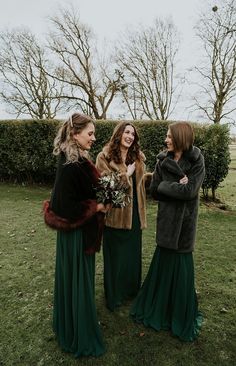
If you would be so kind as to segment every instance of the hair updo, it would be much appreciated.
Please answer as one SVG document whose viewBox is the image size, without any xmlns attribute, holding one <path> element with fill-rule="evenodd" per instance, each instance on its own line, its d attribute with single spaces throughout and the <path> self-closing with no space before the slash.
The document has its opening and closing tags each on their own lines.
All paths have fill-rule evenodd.
<svg viewBox="0 0 236 366">
<path fill-rule="evenodd" d="M 59 129 L 54 141 L 54 145 L 53 154 L 57 156 L 62 152 L 65 154 L 67 163 L 75 162 L 78 161 L 80 155 L 79 152 L 79 147 L 77 142 L 74 138 L 74 135 L 82 132 L 82 130 L 86 128 L 89 123 L 93 123 L 94 125 L 94 120 L 89 116 L 83 114 L 77 113 L 73 113 L 62 125 Z"/>
</svg>

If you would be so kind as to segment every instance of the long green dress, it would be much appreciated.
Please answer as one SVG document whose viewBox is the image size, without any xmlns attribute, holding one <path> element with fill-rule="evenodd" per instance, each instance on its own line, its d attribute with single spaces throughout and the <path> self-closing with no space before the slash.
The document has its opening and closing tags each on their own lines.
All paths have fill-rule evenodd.
<svg viewBox="0 0 236 366">
<path fill-rule="evenodd" d="M 75 357 L 86 356 L 98 356 L 103 354 L 105 350 L 97 318 L 95 303 L 94 287 L 95 265 L 95 255 L 86 255 L 83 250 L 82 233 L 81 229 L 76 229 L 68 232 L 58 231 L 57 236 L 56 264 L 55 277 L 54 301 L 53 316 L 53 328 L 60 346 L 64 351 L 73 353 Z"/>
<path fill-rule="evenodd" d="M 198 305 L 196 293 L 194 285 L 194 274 L 193 257 L 192 253 L 179 253 L 173 250 L 157 247 L 152 260 L 148 273 L 137 297 L 132 305 L 130 313 L 133 318 L 138 322 L 142 322 L 145 326 L 153 328 L 156 330 L 171 330 L 172 334 L 184 341 L 193 341 L 198 335 L 202 320 L 202 316 L 198 309 Z"/>
<path fill-rule="evenodd" d="M 141 284 L 141 263 L 142 241 L 142 231 L 140 227 L 140 223 L 138 211 L 137 195 L 136 190 L 135 177 L 133 177 L 133 203 L 132 226 L 132 230 L 124 229 L 117 229 L 109 227 L 105 227 L 104 231 L 103 240 L 104 275 L 104 286 L 106 302 L 107 307 L 112 311 L 126 300 L 133 299 L 137 294 Z"/>
</svg>

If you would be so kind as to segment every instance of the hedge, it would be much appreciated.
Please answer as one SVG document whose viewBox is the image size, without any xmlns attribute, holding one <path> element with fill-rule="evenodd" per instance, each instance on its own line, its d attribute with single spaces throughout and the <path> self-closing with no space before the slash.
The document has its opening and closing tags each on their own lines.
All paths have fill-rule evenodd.
<svg viewBox="0 0 236 366">
<path fill-rule="evenodd" d="M 60 120 L 14 120 L 12 121 L 0 121 L 0 175 L 1 181 L 13 181 L 19 183 L 37 183 L 52 184 L 55 177 L 56 165 L 56 158 L 52 155 L 53 141 L 60 124 Z M 201 149 L 205 157 L 206 171 L 206 176 L 202 188 L 206 198 L 210 189 L 214 199 L 216 189 L 226 176 L 228 172 L 230 160 L 229 149 L 229 130 L 227 125 L 207 125 L 193 124 L 195 135 L 195 145 Z M 153 171 L 156 161 L 156 156 L 159 151 L 163 150 L 165 137 L 170 121 L 132 121 L 136 126 L 140 139 L 141 150 L 146 154 L 147 170 Z M 96 122 L 96 142 L 92 149 L 90 154 L 92 159 L 95 160 L 97 154 L 109 139 L 115 126 L 118 121 L 102 121 L 100 120 Z"/>
<path fill-rule="evenodd" d="M 202 186 L 203 190 L 204 197 L 208 199 L 208 194 L 209 190 L 211 190 L 213 201 L 216 197 L 215 194 L 216 190 L 227 175 L 229 170 L 230 158 L 229 143 L 230 145 L 230 136 L 229 127 L 226 125 L 221 125 L 215 124 L 210 126 L 202 125 L 201 128 L 196 127 L 196 136 L 195 143 L 201 150 L 203 154 L 205 159 L 206 173 L 204 181 Z"/>
<path fill-rule="evenodd" d="M 43 182 L 45 183 L 50 182 L 54 179 L 55 175 L 56 160 L 52 155 L 52 145 L 58 126 L 59 121 L 52 121 L 16 120 L 14 121 L 0 121 L 0 174 L 1 180 L 8 181 L 35 183 Z"/>
</svg>

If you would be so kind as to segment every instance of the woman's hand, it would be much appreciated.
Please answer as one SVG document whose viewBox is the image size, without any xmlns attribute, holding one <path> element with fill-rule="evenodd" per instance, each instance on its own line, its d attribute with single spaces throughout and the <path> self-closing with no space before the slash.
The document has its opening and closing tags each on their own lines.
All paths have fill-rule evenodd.
<svg viewBox="0 0 236 366">
<path fill-rule="evenodd" d="M 107 204 L 105 205 L 102 203 L 98 203 L 97 206 L 97 212 L 101 212 L 105 213 L 111 208 L 111 204 Z"/>
<path fill-rule="evenodd" d="M 178 181 L 180 182 L 178 183 L 183 184 L 187 184 L 188 182 L 188 177 L 186 175 Z"/>
<path fill-rule="evenodd" d="M 127 168 L 127 174 L 129 177 L 134 173 L 135 169 L 135 162 L 133 163 L 128 165 Z"/>
</svg>

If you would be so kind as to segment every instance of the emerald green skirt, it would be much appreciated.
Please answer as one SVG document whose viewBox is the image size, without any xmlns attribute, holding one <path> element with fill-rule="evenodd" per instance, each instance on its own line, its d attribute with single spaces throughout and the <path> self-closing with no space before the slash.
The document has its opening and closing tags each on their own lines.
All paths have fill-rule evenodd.
<svg viewBox="0 0 236 366">
<path fill-rule="evenodd" d="M 66 352 L 73 353 L 75 357 L 86 356 L 97 356 L 102 355 L 105 351 L 100 329 L 97 318 L 95 303 L 94 288 L 95 266 L 95 255 L 86 255 L 83 250 L 82 232 L 79 228 L 68 232 L 57 231 L 57 238 L 55 281 L 54 297 L 53 320 L 53 328 L 60 347 Z"/>
<path fill-rule="evenodd" d="M 157 247 L 150 266 L 149 271 L 137 297 L 131 307 L 130 315 L 138 322 L 142 322 L 145 326 L 153 328 L 156 330 L 171 330 L 172 334 L 184 341 L 192 341 L 197 338 L 202 321 L 202 315 L 198 310 L 198 303 L 194 283 L 194 270 L 193 257 L 192 253 L 178 253 L 172 250 Z"/>
<path fill-rule="evenodd" d="M 137 294 L 141 285 L 141 266 L 142 244 L 142 231 L 140 228 L 140 223 L 137 206 L 137 201 L 134 199 L 133 207 L 132 230 L 122 229 L 118 229 L 107 227 L 104 228 L 103 243 L 104 273 L 104 288 L 107 308 L 112 311 L 126 300 L 133 299 Z"/>
</svg>

